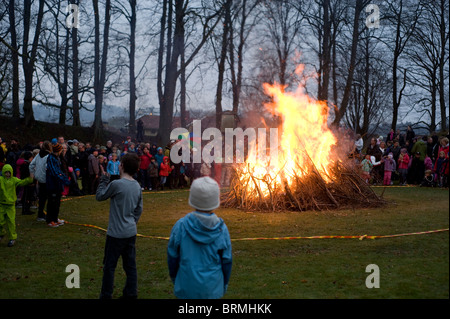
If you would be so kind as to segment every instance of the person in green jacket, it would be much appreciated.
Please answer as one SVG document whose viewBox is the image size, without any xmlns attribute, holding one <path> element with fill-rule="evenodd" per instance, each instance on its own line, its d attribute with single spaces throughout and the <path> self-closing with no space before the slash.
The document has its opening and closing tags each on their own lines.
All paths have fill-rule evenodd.
<svg viewBox="0 0 450 319">
<path fill-rule="evenodd" d="M 34 178 L 32 174 L 28 177 L 22 180 L 13 176 L 13 170 L 11 165 L 7 164 L 2 167 L 2 176 L 0 176 L 0 240 L 5 236 L 5 225 L 9 240 L 7 246 L 12 247 L 15 243 L 17 237 L 15 219 L 16 214 L 15 205 L 17 199 L 16 188 L 21 186 L 25 186 L 32 183 Z"/>
<path fill-rule="evenodd" d="M 419 136 L 411 151 L 411 154 L 416 154 L 418 151 L 420 154 L 420 161 L 423 163 L 425 159 L 427 152 L 427 136 Z"/>
</svg>

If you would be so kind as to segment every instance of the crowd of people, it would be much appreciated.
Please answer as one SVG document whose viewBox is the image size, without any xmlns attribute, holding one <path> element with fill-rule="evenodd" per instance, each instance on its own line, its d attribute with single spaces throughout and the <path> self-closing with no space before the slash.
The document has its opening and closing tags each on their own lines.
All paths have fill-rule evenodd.
<svg viewBox="0 0 450 319">
<path fill-rule="evenodd" d="M 358 134 L 355 139 L 355 149 L 352 155 L 363 179 L 368 183 L 375 185 L 397 185 L 401 186 L 410 185 L 417 185 L 425 187 L 448 187 L 449 167 L 449 138 L 446 136 L 439 136 L 435 134 L 418 136 L 409 125 L 406 132 L 404 135 L 398 129 L 396 133 L 392 128 L 386 137 L 380 136 L 371 138 L 370 143 L 367 148 L 363 149 L 363 138 Z"/>
<path fill-rule="evenodd" d="M 139 172 L 133 175 L 143 190 L 154 191 L 186 187 L 195 179 L 201 176 L 211 176 L 211 165 L 204 165 L 177 163 L 170 162 L 170 150 L 175 141 L 173 140 L 163 148 L 151 143 L 136 143 L 129 137 L 121 143 L 113 145 L 112 141 L 108 141 L 103 145 L 94 145 L 89 142 L 84 143 L 75 139 L 67 140 L 62 136 L 50 140 L 45 140 L 36 145 L 28 144 L 21 147 L 16 139 L 11 139 L 8 146 L 0 137 L 0 172 L 5 167 L 11 171 L 11 176 L 21 180 L 26 179 L 31 175 L 34 181 L 26 185 L 17 185 L 16 207 L 22 207 L 22 215 L 33 214 L 30 208 L 36 208 L 38 203 L 38 221 L 46 221 L 50 227 L 59 227 L 65 222 L 58 218 L 59 204 L 60 199 L 67 196 L 82 196 L 96 193 L 101 175 L 107 174 L 112 181 L 120 178 L 119 171 L 120 160 L 125 154 L 134 153 L 140 157 Z M 45 204 L 48 203 L 46 216 L 44 212 Z"/>
</svg>

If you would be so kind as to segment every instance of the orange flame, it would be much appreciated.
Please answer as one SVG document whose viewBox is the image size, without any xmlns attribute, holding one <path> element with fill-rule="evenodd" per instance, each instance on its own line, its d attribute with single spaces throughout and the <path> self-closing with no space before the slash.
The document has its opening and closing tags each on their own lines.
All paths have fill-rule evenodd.
<svg viewBox="0 0 450 319">
<path fill-rule="evenodd" d="M 258 158 L 255 163 L 247 162 L 239 177 L 241 181 L 252 179 L 254 185 L 250 188 L 254 191 L 257 189 L 261 197 L 268 197 L 273 189 L 283 185 L 283 181 L 290 186 L 296 179 L 310 173 L 311 166 L 315 168 L 325 181 L 329 181 L 329 168 L 332 163 L 332 147 L 338 141 L 327 125 L 328 115 L 328 108 L 326 102 L 314 100 L 305 93 L 301 85 L 293 92 L 286 92 L 284 87 L 278 84 L 273 85 L 264 83 L 263 87 L 266 94 L 272 97 L 273 102 L 265 104 L 265 108 L 272 114 L 281 118 L 282 123 L 278 130 L 279 145 L 277 161 L 268 163 Z M 248 152 L 258 152 L 254 146 Z"/>
</svg>

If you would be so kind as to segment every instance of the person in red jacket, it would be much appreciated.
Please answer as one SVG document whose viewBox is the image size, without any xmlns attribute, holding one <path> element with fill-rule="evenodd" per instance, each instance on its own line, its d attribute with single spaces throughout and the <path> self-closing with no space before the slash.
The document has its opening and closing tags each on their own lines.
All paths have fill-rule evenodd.
<svg viewBox="0 0 450 319">
<path fill-rule="evenodd" d="M 168 156 L 164 156 L 163 159 L 163 161 L 160 166 L 160 173 L 159 171 L 160 179 L 160 184 L 162 191 L 164 188 L 164 184 L 165 184 L 170 173 L 173 169 L 175 167 L 171 166 L 170 165 L 169 158 Z"/>
<path fill-rule="evenodd" d="M 406 148 L 402 148 L 398 159 L 398 169 L 400 176 L 399 186 L 400 185 L 406 185 L 408 169 L 408 165 L 410 160 Z"/>
<path fill-rule="evenodd" d="M 148 174 L 148 170 L 151 160 L 152 156 L 149 151 L 148 147 L 144 147 L 142 155 L 140 157 L 139 178 L 140 185 L 142 190 L 146 189 L 151 190 L 150 179 Z"/>
</svg>

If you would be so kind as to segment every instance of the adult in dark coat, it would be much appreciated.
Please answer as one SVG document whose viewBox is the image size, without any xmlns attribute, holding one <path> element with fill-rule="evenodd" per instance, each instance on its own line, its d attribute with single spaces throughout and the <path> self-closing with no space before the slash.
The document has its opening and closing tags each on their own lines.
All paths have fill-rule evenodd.
<svg viewBox="0 0 450 319">
<path fill-rule="evenodd" d="M 372 156 L 374 156 L 376 161 L 377 162 L 381 161 L 383 153 L 379 146 L 378 147 L 376 138 L 372 138 L 370 144 L 367 148 L 366 154 Z M 374 166 L 373 171 L 374 183 L 381 183 L 383 180 L 383 174 L 384 174 L 382 165 L 377 165 L 379 166 Z"/>
<path fill-rule="evenodd" d="M 420 152 L 416 152 L 413 156 L 412 162 L 408 172 L 408 184 L 420 185 L 423 180 L 424 177 L 425 167 L 424 161 L 421 160 L 421 154 Z"/>
<path fill-rule="evenodd" d="M 80 174 L 82 182 L 82 192 L 85 194 L 89 194 L 89 190 L 90 180 L 88 168 L 88 158 L 90 154 L 89 153 L 86 148 L 86 146 L 82 143 L 80 143 L 78 152 L 76 155 L 75 164 L 76 162 L 75 167 L 80 169 Z"/>
<path fill-rule="evenodd" d="M 408 126 L 407 128 L 406 137 L 406 141 L 409 141 L 410 145 L 413 145 L 414 144 L 413 140 L 415 136 L 415 133 L 411 126 Z"/>
</svg>

